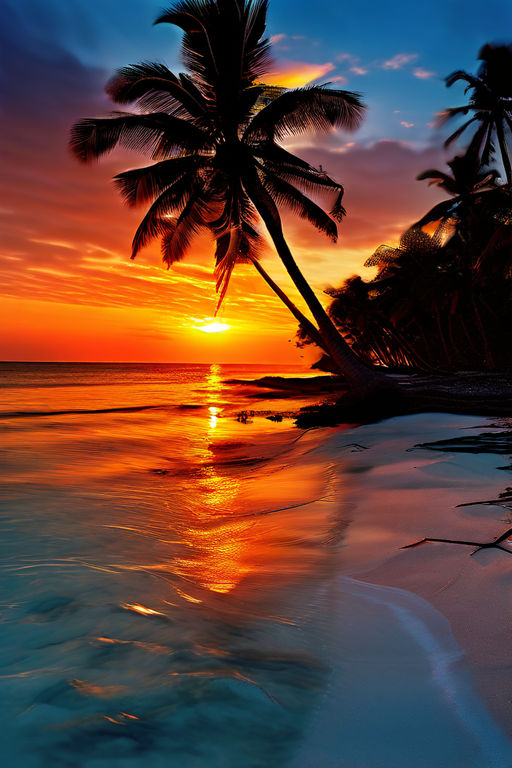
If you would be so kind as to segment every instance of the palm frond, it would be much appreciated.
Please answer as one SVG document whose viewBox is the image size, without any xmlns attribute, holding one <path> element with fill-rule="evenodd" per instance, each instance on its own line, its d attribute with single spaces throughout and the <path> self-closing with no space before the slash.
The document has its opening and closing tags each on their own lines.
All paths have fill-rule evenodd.
<svg viewBox="0 0 512 768">
<path fill-rule="evenodd" d="M 470 87 L 478 88 L 482 86 L 482 82 L 481 79 L 462 70 L 457 70 L 448 75 L 445 79 L 445 83 L 447 87 L 451 87 L 455 83 L 461 80 L 467 82 Z"/>
<path fill-rule="evenodd" d="M 492 121 L 486 120 L 481 122 L 472 139 L 466 151 L 467 156 L 481 156 L 482 146 L 483 145 L 490 125 L 492 129 Z"/>
<path fill-rule="evenodd" d="M 121 68 L 107 84 L 106 89 L 107 94 L 118 103 L 130 103 L 136 101 L 142 109 L 153 111 L 163 111 L 178 117 L 198 118 L 204 115 L 206 106 L 204 98 L 200 92 L 193 93 L 183 80 L 183 76 L 176 77 L 163 63 L 142 62 L 136 65 Z"/>
<path fill-rule="evenodd" d="M 184 175 L 177 180 L 174 184 L 163 192 L 152 204 L 139 225 L 132 242 L 132 260 L 136 257 L 137 253 L 153 239 L 163 233 L 168 223 L 168 217 L 175 213 L 188 203 L 192 193 L 188 177 Z"/>
<path fill-rule="evenodd" d="M 474 116 L 463 124 L 463 125 L 458 128 L 446 139 L 444 143 L 444 147 L 447 148 L 460 137 L 465 130 L 474 122 L 480 118 L 478 116 Z"/>
<path fill-rule="evenodd" d="M 274 143 L 268 152 L 266 147 L 258 147 L 253 150 L 254 156 L 262 159 L 264 163 L 258 163 L 259 167 L 269 168 L 273 173 L 298 187 L 303 191 L 315 194 L 329 194 L 336 193 L 340 203 L 343 195 L 343 187 L 324 172 L 301 160 L 285 150 L 281 152 L 274 152 L 273 148 L 282 149 Z"/>
<path fill-rule="evenodd" d="M 334 128 L 344 128 L 349 131 L 357 128 L 362 120 L 365 109 L 359 94 L 347 91 L 331 89 L 321 86 L 312 86 L 284 92 L 255 115 L 246 129 L 244 139 L 248 141 L 283 139 L 286 135 L 302 133 L 311 130 L 324 132 Z"/>
<path fill-rule="evenodd" d="M 336 242 L 338 236 L 336 223 L 323 209 L 291 184 L 271 172 L 267 168 L 262 174 L 262 180 L 264 185 L 276 204 L 289 209 L 298 215 L 302 218 L 307 220 L 331 239 Z"/>
<path fill-rule="evenodd" d="M 436 205 L 418 221 L 414 223 L 413 227 L 417 228 L 421 228 L 432 222 L 448 217 L 458 202 L 458 198 L 453 198 L 455 199 L 446 200 Z"/>
<path fill-rule="evenodd" d="M 206 150 L 212 144 L 207 134 L 197 127 L 181 119 L 164 113 L 140 114 L 115 112 L 111 117 L 84 119 L 76 123 L 72 128 L 70 138 L 70 149 L 81 162 L 88 162 L 110 152 L 118 145 L 143 152 L 151 152 L 153 156 L 168 156 L 177 152 Z"/>
<path fill-rule="evenodd" d="M 239 227 L 233 227 L 228 234 L 223 236 L 221 243 L 217 242 L 215 274 L 216 280 L 216 290 L 219 296 L 215 312 L 216 316 L 225 297 L 229 284 L 232 273 L 240 256 L 241 232 Z"/>
<path fill-rule="evenodd" d="M 205 213 L 207 209 L 207 203 L 201 193 L 197 192 L 192 195 L 176 220 L 167 223 L 162 232 L 161 249 L 163 261 L 169 266 L 182 260 L 189 249 L 193 238 L 198 235 L 201 229 L 207 226 L 205 220 Z"/>
<path fill-rule="evenodd" d="M 481 158 L 481 162 L 483 166 L 487 166 L 491 161 L 491 159 L 495 152 L 495 148 L 492 142 L 493 130 L 493 124 L 489 121 L 487 130 L 487 134 L 485 142 L 482 151 Z"/>
<path fill-rule="evenodd" d="M 454 179 L 446 173 L 435 169 L 429 169 L 416 176 L 416 180 L 429 180 L 429 186 L 434 184 L 446 189 L 449 193 L 453 193 Z"/>
<path fill-rule="evenodd" d="M 443 111 L 437 114 L 437 125 L 443 125 L 447 122 L 461 115 L 467 115 L 471 109 L 471 105 L 462 106 L 444 109 Z"/>
<path fill-rule="evenodd" d="M 271 140 L 264 140 L 250 145 L 252 153 L 255 157 L 268 161 L 276 165 L 286 165 L 307 170 L 311 170 L 312 166 L 307 162 L 301 158 L 285 149 Z"/>
<path fill-rule="evenodd" d="M 191 186 L 195 181 L 195 175 L 199 167 L 204 167 L 209 158 L 193 155 L 186 155 L 165 160 L 146 167 L 126 171 L 116 175 L 114 181 L 128 205 L 132 206 L 152 200 L 174 184 L 186 174 L 190 177 Z"/>
<path fill-rule="evenodd" d="M 265 28 L 267 0 L 224 0 L 216 1 L 180 0 L 158 17 L 155 23 L 170 23 L 182 29 L 184 33 L 182 44 L 182 57 L 189 70 L 201 85 L 201 89 L 218 103 L 223 103 L 227 109 L 229 102 L 229 95 L 234 93 L 232 85 L 237 83 L 242 90 L 255 82 L 267 69 L 270 61 L 268 41 L 262 38 Z M 232 108 L 235 112 L 239 105 L 231 103 Z"/>
<path fill-rule="evenodd" d="M 375 251 L 364 263 L 365 267 L 383 266 L 392 263 L 400 254 L 400 249 L 399 249 L 384 245 L 380 245 Z"/>
<path fill-rule="evenodd" d="M 237 264 L 249 262 L 253 263 L 259 259 L 259 254 L 263 241 L 258 232 L 249 224 L 244 224 L 237 229 L 236 241 L 231 248 L 232 234 L 233 230 L 217 238 L 215 256 L 216 264 L 215 269 L 216 287 L 219 297 L 215 312 L 217 314 L 225 297 L 232 274 Z"/>
</svg>

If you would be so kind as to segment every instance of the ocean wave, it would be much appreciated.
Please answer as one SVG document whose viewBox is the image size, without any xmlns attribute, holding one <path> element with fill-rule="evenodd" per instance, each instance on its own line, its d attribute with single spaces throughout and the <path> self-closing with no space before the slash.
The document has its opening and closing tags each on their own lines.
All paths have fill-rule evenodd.
<svg viewBox="0 0 512 768">
<path fill-rule="evenodd" d="M 115 412 L 135 412 L 160 409 L 161 410 L 174 408 L 174 406 L 163 404 L 150 404 L 138 406 L 125 406 L 94 409 L 64 409 L 58 410 L 8 411 L 0 411 L 0 419 L 21 418 L 39 417 L 63 415 L 86 414 L 117 413 Z"/>
</svg>

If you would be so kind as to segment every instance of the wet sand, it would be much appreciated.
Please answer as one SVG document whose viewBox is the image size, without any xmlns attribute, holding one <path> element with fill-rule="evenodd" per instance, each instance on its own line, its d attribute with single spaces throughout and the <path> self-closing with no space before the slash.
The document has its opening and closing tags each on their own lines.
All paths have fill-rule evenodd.
<svg viewBox="0 0 512 768">
<path fill-rule="evenodd" d="M 456 640 L 464 651 L 473 672 L 476 687 L 503 728 L 510 733 L 512 717 L 512 669 L 510 661 L 512 614 L 512 555 L 493 549 L 474 552 L 474 547 L 454 544 L 427 542 L 411 549 L 400 548 L 425 537 L 444 538 L 488 543 L 511 526 L 511 510 L 507 505 L 471 504 L 480 500 L 497 500 L 510 481 L 508 472 L 496 468 L 507 463 L 507 458 L 493 453 L 452 453 L 420 448 L 411 450 L 411 434 L 419 443 L 490 432 L 489 421 L 476 417 L 456 417 L 443 414 L 426 414 L 392 419 L 333 436 L 326 441 L 323 450 L 335 452 L 352 437 L 359 447 L 342 451 L 347 462 L 345 472 L 352 473 L 353 483 L 346 501 L 352 508 L 352 520 L 346 534 L 342 559 L 343 574 L 363 581 L 407 590 L 425 599 L 448 619 Z M 512 552 L 511 541 L 503 543 Z"/>
</svg>

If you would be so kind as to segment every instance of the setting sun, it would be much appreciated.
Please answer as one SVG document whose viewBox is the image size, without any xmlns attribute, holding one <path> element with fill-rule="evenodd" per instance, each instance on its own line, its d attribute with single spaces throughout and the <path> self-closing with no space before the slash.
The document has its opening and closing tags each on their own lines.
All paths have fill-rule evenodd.
<svg viewBox="0 0 512 768">
<path fill-rule="evenodd" d="M 214 320 L 206 322 L 201 326 L 195 326 L 195 329 L 207 333 L 217 333 L 222 332 L 227 330 L 231 327 L 224 323 Z"/>
</svg>

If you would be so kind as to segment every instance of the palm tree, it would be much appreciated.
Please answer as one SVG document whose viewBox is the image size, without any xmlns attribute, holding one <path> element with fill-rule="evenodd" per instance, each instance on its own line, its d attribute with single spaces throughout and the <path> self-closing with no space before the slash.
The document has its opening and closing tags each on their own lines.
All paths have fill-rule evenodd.
<svg viewBox="0 0 512 768">
<path fill-rule="evenodd" d="M 483 195 L 491 195 L 497 199 L 504 193 L 496 183 L 496 178 L 499 173 L 495 170 L 483 170 L 477 152 L 468 152 L 464 155 L 457 156 L 447 163 L 452 174 L 434 169 L 429 169 L 416 176 L 417 180 L 428 180 L 430 184 L 434 184 L 450 195 L 450 199 L 445 200 L 435 206 L 419 220 L 415 223 L 414 227 L 421 228 L 432 222 L 440 221 L 435 236 L 440 241 L 448 230 L 447 225 L 451 219 L 458 221 L 465 241 L 471 240 L 470 223 L 477 209 L 475 204 L 481 200 Z"/>
<path fill-rule="evenodd" d="M 169 265 L 183 259 L 193 237 L 206 228 L 215 237 L 217 287 L 222 301 L 235 265 L 243 261 L 254 263 L 275 291 L 257 258 L 262 237 L 256 228 L 259 214 L 282 261 L 316 321 L 318 329 L 288 300 L 287 305 L 310 335 L 325 348 L 349 381 L 361 388 L 370 388 L 382 378 L 359 360 L 336 329 L 296 263 L 284 237 L 279 208 L 289 208 L 335 241 L 338 223 L 344 214 L 342 203 L 343 187 L 321 171 L 283 148 L 279 142 L 288 135 L 310 130 L 355 129 L 362 119 L 364 108 L 357 93 L 317 86 L 279 92 L 276 97 L 261 82 L 270 63 L 268 42 L 264 37 L 268 0 L 182 0 L 160 15 L 155 23 L 170 23 L 183 30 L 182 55 L 190 73 L 175 75 L 163 64 L 143 63 L 121 69 L 107 85 L 107 92 L 118 103 L 136 103 L 138 112 L 117 112 L 108 117 L 81 120 L 72 128 L 71 149 L 85 163 L 121 145 L 151 153 L 153 165 L 119 174 L 115 179 L 128 204 L 151 203 L 133 239 L 132 258 L 155 237 L 161 238 L 163 258 Z M 331 202 L 329 214 L 309 195 Z"/>
<path fill-rule="evenodd" d="M 486 44 L 481 49 L 478 57 L 482 62 L 477 75 L 472 75 L 462 70 L 455 71 L 446 78 L 446 86 L 451 87 L 454 83 L 462 80 L 468 84 L 466 90 L 471 92 L 469 105 L 447 109 L 441 116 L 441 123 L 471 112 L 472 116 L 445 141 L 446 147 L 457 139 L 470 125 L 475 124 L 477 128 L 470 145 L 470 151 L 475 151 L 480 155 L 482 165 L 488 165 L 495 152 L 493 140 L 496 135 L 508 185 L 512 185 L 512 169 L 510 152 L 506 136 L 512 129 L 512 45 L 500 45 Z"/>
</svg>

